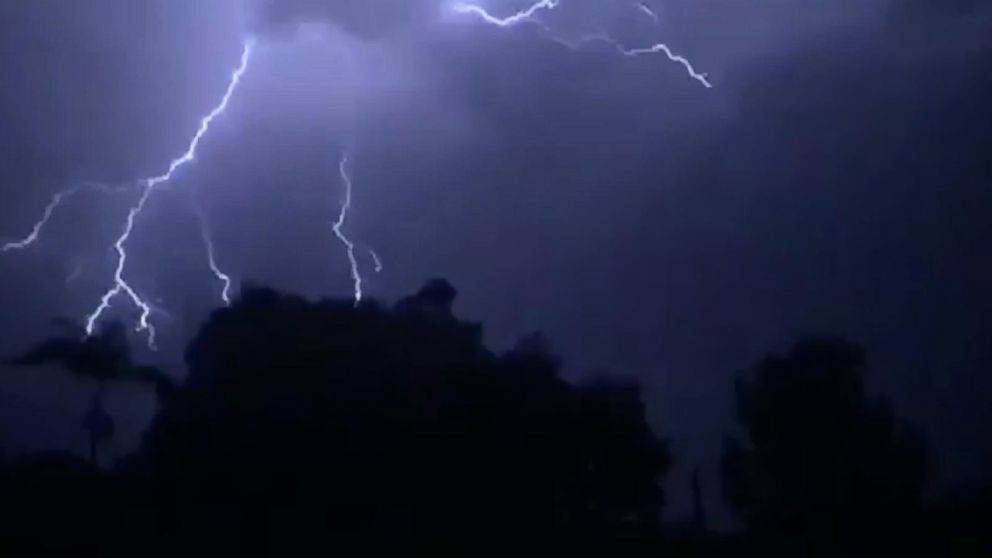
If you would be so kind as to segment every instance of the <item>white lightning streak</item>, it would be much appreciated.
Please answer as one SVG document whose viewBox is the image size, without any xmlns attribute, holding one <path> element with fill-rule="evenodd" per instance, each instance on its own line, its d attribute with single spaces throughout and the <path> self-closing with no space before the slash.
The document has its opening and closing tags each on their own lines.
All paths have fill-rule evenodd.
<svg viewBox="0 0 992 558">
<path fill-rule="evenodd" d="M 582 45 L 596 41 L 604 41 L 614 46 L 620 54 L 629 57 L 635 57 L 643 55 L 663 53 L 669 60 L 684 67 L 690 77 L 707 88 L 713 88 L 709 81 L 707 74 L 698 72 L 688 59 L 675 53 L 665 43 L 659 43 L 646 48 L 628 49 L 617 40 L 607 35 L 595 35 L 581 39 L 575 43 L 552 35 L 551 39 L 573 50 L 578 50 Z M 483 8 L 474 4 L 457 4 L 453 8 L 457 13 L 468 14 L 474 14 L 487 23 L 501 27 L 508 27 L 525 22 L 536 22 L 547 30 L 547 27 L 532 18 L 536 12 L 542 9 L 549 10 L 558 7 L 560 0 L 542 0 L 527 9 L 505 18 L 499 18 L 491 14 Z M 653 10 L 645 4 L 639 3 L 637 8 L 657 20 L 657 16 Z"/>
<path fill-rule="evenodd" d="M 373 262 L 374 266 L 374 270 L 376 273 L 380 273 L 383 271 L 384 267 L 381 259 L 375 251 L 371 249 L 368 249 L 369 254 Z"/>
<path fill-rule="evenodd" d="M 214 275 L 222 284 L 221 300 L 228 306 L 232 303 L 230 295 L 232 287 L 232 280 L 230 276 L 221 270 L 216 260 L 214 243 L 210 231 L 208 222 L 205 214 L 202 208 L 197 204 L 193 202 L 194 211 L 199 221 L 201 236 L 206 248 L 207 258 L 210 269 Z"/>
<path fill-rule="evenodd" d="M 140 198 L 128 213 L 123 231 L 114 244 L 117 255 L 117 263 L 114 274 L 114 284 L 102 297 L 98 306 L 87 318 L 86 333 L 92 336 L 98 322 L 117 296 L 124 293 L 141 312 L 136 331 L 148 331 L 148 346 L 155 347 L 156 330 L 150 321 L 151 305 L 142 299 L 126 280 L 124 276 L 127 260 L 126 244 L 134 228 L 136 220 L 143 210 L 150 197 L 157 187 L 171 180 L 179 169 L 195 160 L 200 142 L 209 130 L 213 121 L 225 111 L 248 66 L 253 49 L 253 41 L 248 41 L 244 45 L 239 66 L 233 73 L 224 95 L 217 106 L 201 119 L 199 127 L 185 152 L 171 162 L 166 173 L 142 180 L 143 189 Z"/>
<path fill-rule="evenodd" d="M 656 25 L 660 23 L 659 17 L 655 11 L 647 4 L 643 2 L 639 2 L 637 5 L 637 9 L 644 14 L 653 21 Z"/>
<path fill-rule="evenodd" d="M 671 61 L 680 65 L 686 70 L 688 76 L 707 88 L 713 87 L 706 73 L 702 73 L 696 70 L 693 64 L 687 58 L 672 51 L 670 47 L 663 43 L 659 43 L 646 48 L 627 48 L 617 40 L 605 34 L 585 36 L 577 41 L 570 41 L 556 37 L 552 39 L 571 50 L 578 50 L 584 45 L 596 42 L 604 42 L 612 46 L 623 56 L 632 58 L 642 56 L 662 53 Z"/>
<path fill-rule="evenodd" d="M 73 187 L 56 193 L 46 207 L 42 217 L 37 221 L 29 234 L 21 240 L 8 242 L 0 248 L 0 252 L 6 252 L 14 250 L 23 250 L 34 244 L 38 239 L 43 229 L 47 224 L 51 218 L 54 212 L 61 204 L 65 198 L 74 194 L 79 191 L 80 186 Z"/>
<path fill-rule="evenodd" d="M 560 0 L 540 0 L 527 8 L 504 18 L 500 18 L 493 15 L 480 6 L 466 3 L 459 3 L 453 6 L 453 10 L 457 13 L 462 14 L 473 14 L 481 18 L 488 23 L 501 27 L 508 27 L 529 21 L 534 21 L 534 15 L 541 10 L 551 10 L 556 8 L 560 5 Z"/>
<path fill-rule="evenodd" d="M 628 57 L 635 57 L 648 54 L 664 53 L 669 60 L 683 66 L 690 77 L 698 82 L 708 89 L 713 87 L 706 73 L 702 73 L 696 70 L 692 63 L 686 58 L 673 52 L 665 43 L 659 43 L 646 48 L 627 49 L 613 39 L 603 39 L 614 44 L 620 53 Z"/>
<path fill-rule="evenodd" d="M 351 276 L 353 283 L 355 305 L 359 304 L 363 297 L 363 280 L 355 253 L 355 245 L 342 230 L 348 216 L 351 206 L 353 185 L 348 170 L 348 156 L 346 152 L 342 157 L 339 164 L 339 173 L 344 189 L 343 198 L 338 216 L 332 227 L 335 235 L 344 246 L 346 250 L 350 265 Z"/>
<path fill-rule="evenodd" d="M 34 225 L 28 235 L 19 240 L 7 242 L 0 248 L 0 252 L 18 251 L 27 249 L 38 241 L 43 230 L 53 216 L 54 212 L 60 207 L 65 200 L 85 188 L 110 192 L 116 192 L 123 191 L 127 187 L 111 187 L 103 184 L 92 182 L 83 182 L 54 194 L 46 206 L 42 216 Z"/>
</svg>

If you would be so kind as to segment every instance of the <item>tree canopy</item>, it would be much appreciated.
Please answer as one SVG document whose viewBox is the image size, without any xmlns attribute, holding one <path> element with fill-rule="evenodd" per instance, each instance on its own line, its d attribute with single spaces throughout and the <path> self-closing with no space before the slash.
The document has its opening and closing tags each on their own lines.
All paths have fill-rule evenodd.
<svg viewBox="0 0 992 558">
<path fill-rule="evenodd" d="M 861 347 L 844 341 L 822 338 L 798 342 L 786 356 L 770 356 L 758 362 L 750 376 L 738 379 L 736 394 L 737 418 L 744 435 L 728 439 L 723 459 L 724 490 L 727 501 L 752 528 L 768 533 L 810 541 L 818 545 L 878 532 L 906 517 L 919 503 L 926 471 L 926 458 L 922 440 L 906 426 L 898 424 L 886 402 L 866 396 L 862 374 L 865 358 Z"/>
<path fill-rule="evenodd" d="M 217 311 L 189 346 L 186 357 L 190 375 L 149 428 L 138 468 L 166 504 L 164 518 L 181 529 L 209 523 L 213 531 L 250 532 L 275 536 L 310 528 L 329 532 L 435 535 L 444 533 L 623 532 L 657 528 L 662 500 L 660 482 L 669 465 L 667 449 L 648 427 L 637 386 L 605 382 L 575 387 L 559 378 L 557 359 L 533 339 L 500 356 L 483 347 L 481 326 L 459 320 L 450 312 L 456 291 L 444 281 L 433 281 L 417 294 L 389 308 L 371 302 L 357 307 L 346 301 L 311 302 L 265 289 L 250 289 L 230 308 Z"/>
</svg>

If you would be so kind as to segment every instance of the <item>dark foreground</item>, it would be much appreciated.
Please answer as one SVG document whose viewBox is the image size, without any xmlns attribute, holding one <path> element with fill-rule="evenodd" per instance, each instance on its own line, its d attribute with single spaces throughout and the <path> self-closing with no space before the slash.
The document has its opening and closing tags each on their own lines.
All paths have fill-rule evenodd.
<svg viewBox="0 0 992 558">
<path fill-rule="evenodd" d="M 0 465 L 0 555 L 169 555 L 214 552 L 226 555 L 300 555 L 368 538 L 414 542 L 441 541 L 475 552 L 513 541 L 554 538 L 568 546 L 583 538 L 621 539 L 621 547 L 679 556 L 851 556 L 925 552 L 943 556 L 991 556 L 992 500 L 978 491 L 929 503 L 921 497 L 928 473 L 924 442 L 893 417 L 884 403 L 865 398 L 859 377 L 863 356 L 857 347 L 834 339 L 800 342 L 789 355 L 762 360 L 737 387 L 741 436 L 729 439 L 723 462 L 723 493 L 748 529 L 736 536 L 707 533 L 701 508 L 695 524 L 667 530 L 662 527 L 663 482 L 672 460 L 665 443 L 647 425 L 638 386 L 607 380 L 572 386 L 559 378 L 557 361 L 542 335 L 528 336 L 506 354 L 494 354 L 482 345 L 481 327 L 458 320 L 450 311 L 456 292 L 438 280 L 389 309 L 371 302 L 356 308 L 349 302 L 310 302 L 264 290 L 249 290 L 233 307 L 216 312 L 187 349 L 188 376 L 178 385 L 157 371 L 131 363 L 123 334 L 115 327 L 85 342 L 73 337 L 51 339 L 15 362 L 26 365 L 54 362 L 94 381 L 95 403 L 82 422 L 92 442 L 90 459 L 58 454 L 7 458 Z M 123 381 L 147 383 L 159 396 L 159 410 L 138 452 L 116 463 L 100 463 L 100 446 L 113 434 L 113 420 L 102 408 L 100 393 Z"/>
</svg>

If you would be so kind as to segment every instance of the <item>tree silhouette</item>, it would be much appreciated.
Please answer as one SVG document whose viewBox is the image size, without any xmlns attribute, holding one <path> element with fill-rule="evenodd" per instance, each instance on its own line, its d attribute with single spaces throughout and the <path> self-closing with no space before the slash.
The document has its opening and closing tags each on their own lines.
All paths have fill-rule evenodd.
<svg viewBox="0 0 992 558">
<path fill-rule="evenodd" d="M 0 463 L 0 533 L 0 556 L 104 556 L 102 550 L 109 537 L 116 534 L 114 521 L 109 512 L 114 509 L 115 495 L 110 482 L 98 468 L 78 456 L 49 452 L 43 454 L 13 458 L 5 463 Z"/>
<path fill-rule="evenodd" d="M 117 323 L 112 323 L 103 327 L 96 335 L 87 336 L 80 332 L 67 336 L 54 336 L 7 363 L 17 366 L 38 366 L 50 364 L 59 365 L 74 375 L 97 382 L 92 405 L 82 419 L 82 427 L 89 434 L 91 462 L 96 463 L 98 446 L 112 438 L 114 431 L 114 421 L 102 404 L 105 385 L 111 382 L 149 384 L 154 386 L 160 399 L 167 398 L 174 388 L 172 380 L 154 367 L 135 364 L 132 360 L 124 325 Z"/>
<path fill-rule="evenodd" d="M 661 504 L 659 481 L 668 468 L 668 452 L 647 426 L 637 387 L 606 383 L 574 387 L 558 378 L 556 361 L 541 344 L 524 344 L 529 349 L 496 356 L 483 346 L 481 326 L 458 320 L 450 311 L 456 291 L 440 279 L 389 309 L 370 301 L 356 307 L 349 301 L 310 302 L 264 289 L 247 289 L 233 306 L 216 312 L 187 349 L 188 377 L 148 430 L 138 470 L 150 480 L 168 532 L 202 539 L 205 533 L 217 541 L 253 539 L 252 545 L 304 540 L 309 533 L 365 533 L 460 537 L 474 534 L 578 532 L 636 532 L 656 528 Z"/>
<path fill-rule="evenodd" d="M 343 535 L 386 535 L 484 545 L 512 537 L 561 535 L 647 535 L 659 553 L 681 556 L 753 555 L 850 556 L 866 554 L 862 541 L 885 543 L 886 554 L 921 553 L 960 556 L 988 556 L 990 493 L 970 489 L 966 495 L 937 501 L 915 514 L 925 473 L 922 441 L 896 422 L 885 403 L 866 397 L 862 381 L 863 351 L 855 345 L 825 338 L 798 342 L 787 355 L 764 358 L 737 385 L 737 412 L 743 435 L 728 440 L 722 464 L 725 496 L 751 530 L 742 535 L 706 532 L 699 469 L 692 476 L 694 523 L 657 539 L 663 496 L 660 485 L 670 466 L 667 446 L 648 428 L 638 386 L 606 378 L 577 385 L 562 381 L 550 341 L 540 333 L 527 335 L 503 355 L 484 348 L 480 325 L 461 321 L 452 312 L 457 293 L 447 282 L 437 279 L 391 308 L 372 301 L 312 301 L 250 287 L 232 306 L 215 312 L 187 348 L 188 377 L 176 387 L 154 370 L 133 364 L 122 327 L 114 325 L 93 338 L 52 338 L 14 361 L 20 365 L 59 364 L 102 385 L 114 381 L 155 382 L 162 403 L 138 451 L 105 470 L 72 454 L 0 457 L 0 554 L 89 556 L 196 553 L 293 555 L 325 550 Z M 106 430 L 98 413 L 89 417 L 91 432 Z"/>
<path fill-rule="evenodd" d="M 754 530 L 812 544 L 823 551 L 873 533 L 878 534 L 899 523 L 918 503 L 925 473 L 925 454 L 921 440 L 906 428 L 897 425 L 887 404 L 865 397 L 862 379 L 864 355 L 860 347 L 839 340 L 813 339 L 797 343 L 786 357 L 768 356 L 755 366 L 752 379 L 738 379 L 736 396 L 737 416 L 746 436 L 728 439 L 723 459 L 724 492 L 728 502 Z"/>
</svg>

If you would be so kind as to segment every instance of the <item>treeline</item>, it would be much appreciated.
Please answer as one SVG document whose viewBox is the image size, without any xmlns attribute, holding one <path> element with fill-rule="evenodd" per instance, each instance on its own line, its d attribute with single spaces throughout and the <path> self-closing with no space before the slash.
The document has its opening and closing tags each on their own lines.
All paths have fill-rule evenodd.
<svg viewBox="0 0 992 558">
<path fill-rule="evenodd" d="M 180 383 L 132 361 L 123 329 L 116 325 L 89 339 L 75 334 L 52 338 L 13 362 L 21 366 L 55 363 L 94 381 L 94 402 L 81 423 L 91 439 L 89 459 L 53 453 L 0 461 L 0 544 L 5 555 L 87 555 L 204 553 L 295 555 L 338 544 L 346 537 L 399 537 L 414 541 L 446 540 L 480 551 L 499 541 L 541 537 L 621 537 L 671 555 L 856 555 L 876 550 L 930 549 L 949 556 L 988 550 L 989 500 L 974 495 L 971 501 L 926 505 L 927 453 L 922 439 L 894 417 L 886 403 L 865 396 L 861 374 L 865 356 L 857 346 L 839 340 L 817 339 L 798 342 L 789 354 L 762 360 L 736 384 L 739 433 L 727 440 L 722 466 L 725 499 L 747 527 L 744 533 L 717 536 L 699 526 L 675 533 L 663 529 L 664 481 L 673 459 L 664 441 L 648 427 L 639 389 L 635 384 L 605 379 L 576 386 L 560 379 L 558 362 L 543 335 L 526 336 L 510 351 L 498 355 L 483 346 L 481 326 L 459 320 L 451 313 L 456 290 L 438 279 L 393 306 L 345 301 L 311 302 L 265 289 L 248 289 L 233 306 L 215 312 L 186 349 L 187 377 Z M 100 448 L 113 434 L 114 419 L 103 409 L 102 392 L 121 380 L 145 383 L 156 390 L 160 405 L 139 449 L 127 458 L 100 466 Z"/>
</svg>

